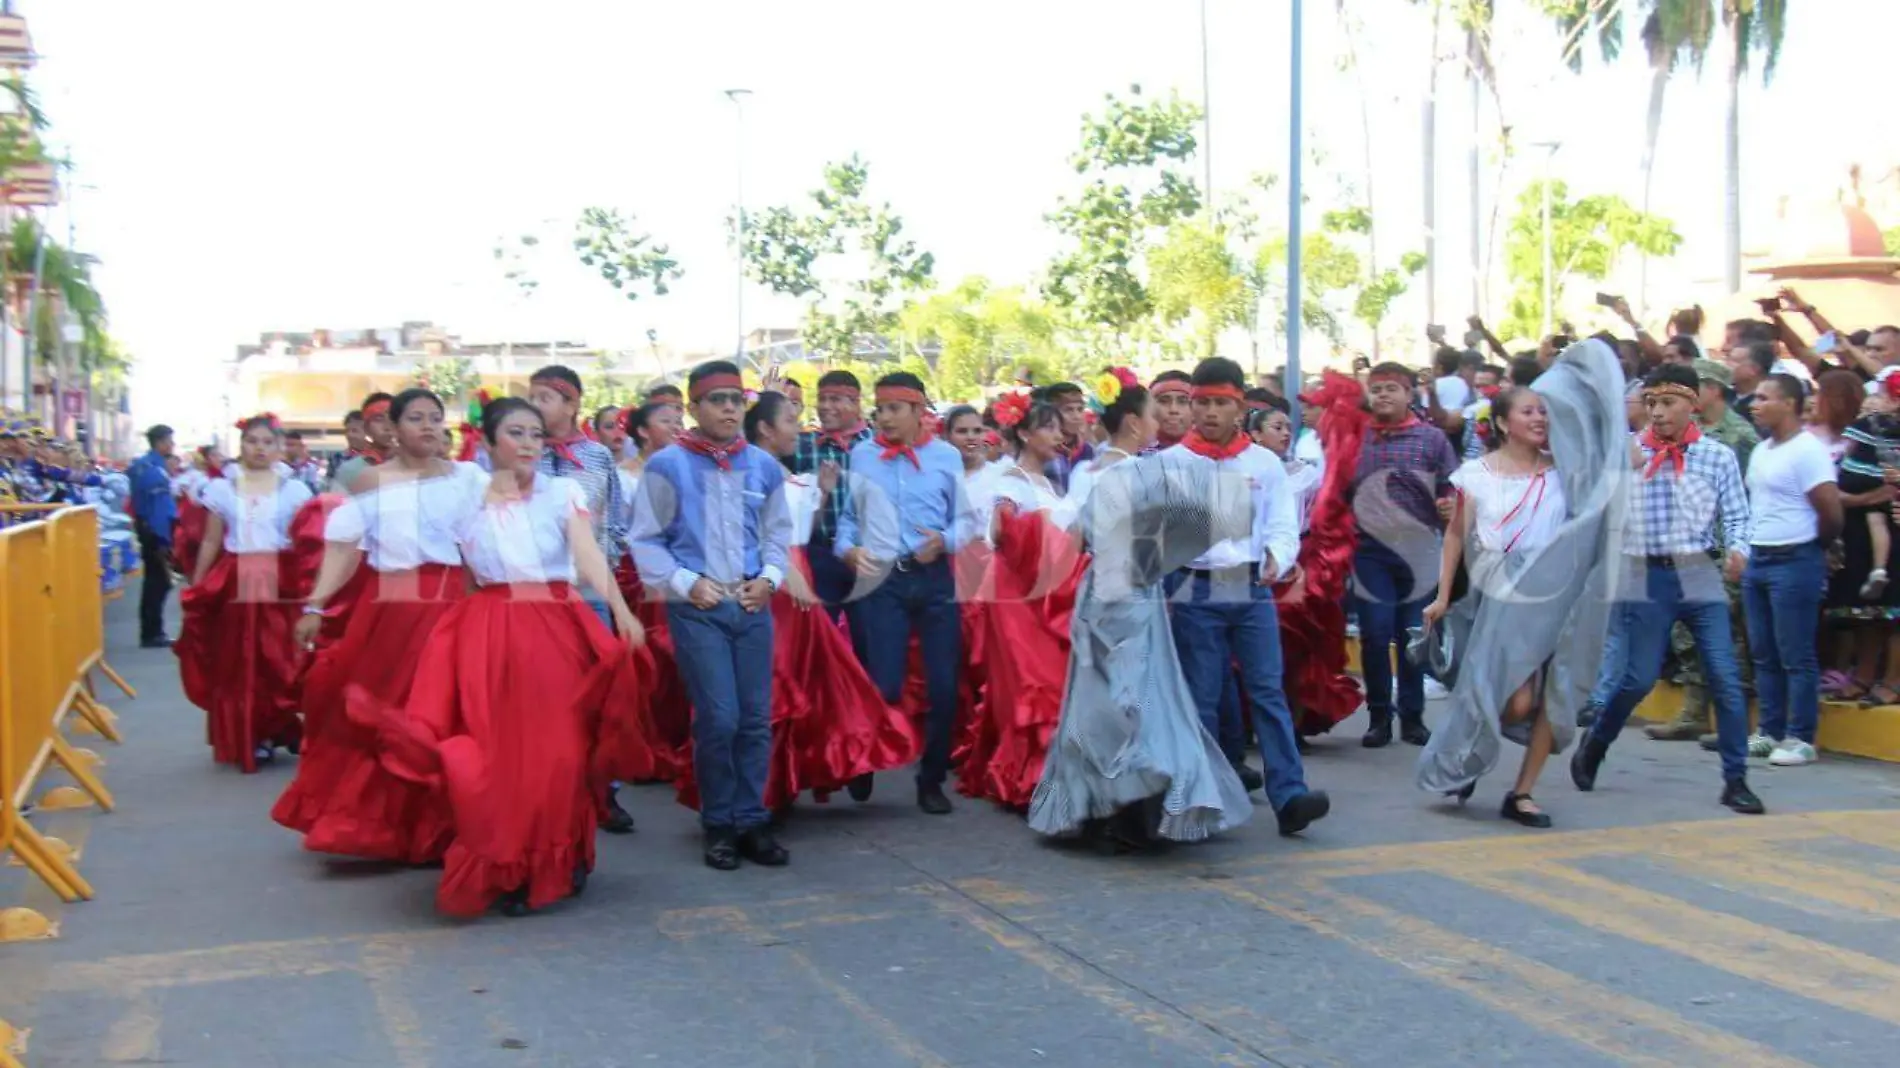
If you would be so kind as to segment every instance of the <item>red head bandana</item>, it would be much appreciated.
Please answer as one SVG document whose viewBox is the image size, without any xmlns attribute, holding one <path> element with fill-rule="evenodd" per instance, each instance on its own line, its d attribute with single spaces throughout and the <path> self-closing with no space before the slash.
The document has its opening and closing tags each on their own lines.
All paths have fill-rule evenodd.
<svg viewBox="0 0 1900 1068">
<path fill-rule="evenodd" d="M 731 374 L 712 374 L 701 378 L 690 385 L 690 396 L 693 403 L 698 403 L 709 393 L 721 390 L 736 390 L 744 393 L 743 381 L 740 376 Z"/>
<path fill-rule="evenodd" d="M 913 388 L 901 386 L 878 386 L 875 391 L 876 402 L 881 405 L 890 402 L 902 402 L 920 405 L 928 405 L 928 400 L 924 393 Z"/>
<path fill-rule="evenodd" d="M 1237 387 L 1230 384 L 1194 385 L 1190 394 L 1193 399 L 1212 398 L 1225 398 L 1230 399 L 1240 404 L 1245 404 L 1245 396 L 1243 391 Z"/>
<path fill-rule="evenodd" d="M 544 386 L 555 391 L 565 398 L 571 401 L 580 401 L 581 392 L 571 384 L 562 379 L 550 376 L 531 378 L 530 382 L 531 386 Z"/>
<path fill-rule="evenodd" d="M 379 400 L 366 405 L 362 411 L 363 420 L 367 422 L 388 417 L 392 401 L 386 400 Z"/>
<path fill-rule="evenodd" d="M 1169 394 L 1191 395 L 1192 389 L 1191 384 L 1175 379 L 1171 379 L 1163 381 L 1158 381 L 1150 389 L 1151 396 L 1158 397 Z"/>
</svg>

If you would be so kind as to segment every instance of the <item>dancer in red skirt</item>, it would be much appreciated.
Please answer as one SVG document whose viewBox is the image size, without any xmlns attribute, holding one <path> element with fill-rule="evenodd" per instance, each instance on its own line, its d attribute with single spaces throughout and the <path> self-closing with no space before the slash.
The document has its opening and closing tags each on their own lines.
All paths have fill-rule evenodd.
<svg viewBox="0 0 1900 1068">
<path fill-rule="evenodd" d="M 186 697 L 208 714 L 208 736 L 215 760 L 250 773 L 272 758 L 278 745 L 296 750 L 300 742 L 296 687 L 302 656 L 290 638 L 298 615 L 295 569 L 291 564 L 289 528 L 294 514 L 312 494 L 302 482 L 280 476 L 273 466 L 281 450 L 281 428 L 274 415 L 264 414 L 242 421 L 241 465 L 232 478 L 213 479 L 204 488 L 205 525 L 188 587 L 180 597 L 185 623 L 175 647 Z"/>
<path fill-rule="evenodd" d="M 319 651 L 306 676 L 303 696 L 306 742 L 296 778 L 272 811 L 273 820 L 303 834 L 306 850 L 422 865 L 440 860 L 454 831 L 444 798 L 384 770 L 379 763 L 380 741 L 390 710 L 399 710 L 408 696 L 417 655 L 435 623 L 467 590 L 456 536 L 487 476 L 472 464 L 455 464 L 439 458 L 446 414 L 438 398 L 427 390 L 411 389 L 394 398 L 378 419 L 394 423 L 395 452 L 387 462 L 358 465 L 350 498 L 328 518 L 323 565 L 297 627 L 298 643 L 311 646 L 323 632 L 335 633 L 339 620 L 330 615 L 349 591 L 360 562 L 367 558 L 369 573 L 356 590 L 339 638 Z M 346 683 L 372 700 L 346 701 Z"/>
<path fill-rule="evenodd" d="M 958 791 L 1018 809 L 1026 808 L 1040 779 L 1049 744 L 1059 722 L 1070 647 L 1070 613 L 1086 560 L 1067 530 L 1075 513 L 1043 470 L 1064 448 L 1060 413 L 1052 404 L 1034 403 L 1008 430 L 1019 446 L 1018 460 L 995 480 L 996 506 L 991 525 L 994 554 L 991 564 L 992 597 L 984 613 L 985 641 L 989 650 L 987 688 L 968 751 L 958 769 Z"/>
<path fill-rule="evenodd" d="M 624 602 L 596 538 L 580 483 L 536 472 L 547 435 L 542 415 L 524 400 L 505 397 L 486 406 L 482 427 L 495 472 L 472 497 L 475 507 L 460 531 L 463 554 L 478 589 L 446 612 L 423 648 L 404 716 L 393 717 L 385 765 L 418 783 L 446 790 L 456 826 L 437 893 L 437 907 L 448 915 L 476 917 L 498 902 L 507 915 L 520 915 L 580 892 L 593 865 L 597 798 L 588 767 L 609 692 L 637 692 L 641 682 L 629 647 L 644 642 L 643 629 Z M 622 640 L 614 636 L 573 586 L 576 576 L 606 601 Z M 351 700 L 368 699 L 351 686 Z"/>
</svg>

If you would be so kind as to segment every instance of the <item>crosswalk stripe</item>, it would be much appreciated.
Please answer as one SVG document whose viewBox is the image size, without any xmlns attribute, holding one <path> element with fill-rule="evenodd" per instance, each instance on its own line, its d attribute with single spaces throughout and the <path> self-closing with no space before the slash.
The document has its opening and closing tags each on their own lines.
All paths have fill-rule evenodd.
<svg viewBox="0 0 1900 1068">
<path fill-rule="evenodd" d="M 1669 896 L 1621 884 L 1560 865 L 1548 865 L 1532 870 L 1451 874 L 1464 883 L 1556 913 L 1603 932 L 1660 948 L 1751 980 L 1890 1023 L 1900 1023 L 1900 967 L 1871 956 L 1799 936 L 1721 912 L 1700 908 Z"/>
<path fill-rule="evenodd" d="M 1685 1064 L 1722 1064 L 1739 1068 L 1802 1068 L 1806 1063 L 1721 1029 L 1702 1025 L 1579 977 L 1352 894 L 1343 893 L 1319 880 L 1301 879 L 1290 882 L 1275 879 L 1273 899 L 1231 882 L 1204 884 L 1227 896 L 1388 961 L 1497 1010 L 1532 1027 L 1561 1036 L 1621 1062 L 1643 1068 L 1677 1068 Z M 1488 974 L 1474 981 L 1473 967 Z"/>
<path fill-rule="evenodd" d="M 1744 854 L 1737 853 L 1690 856 L 1664 856 L 1656 858 L 1683 872 L 1738 892 L 1750 894 L 1833 919 L 1842 919 L 1841 909 L 1883 919 L 1900 919 L 1900 882 L 1873 877 L 1803 856 L 1793 857 L 1778 855 L 1774 851 L 1751 848 Z"/>
</svg>

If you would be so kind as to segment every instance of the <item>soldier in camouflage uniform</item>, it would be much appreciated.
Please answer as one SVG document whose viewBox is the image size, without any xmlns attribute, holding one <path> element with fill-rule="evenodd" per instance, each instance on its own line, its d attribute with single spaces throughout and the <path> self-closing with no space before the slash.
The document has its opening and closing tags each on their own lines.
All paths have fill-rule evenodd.
<svg viewBox="0 0 1900 1068">
<path fill-rule="evenodd" d="M 1760 440 L 1757 430 L 1730 405 L 1733 383 L 1731 370 L 1722 363 L 1704 359 L 1693 361 L 1700 385 L 1702 403 L 1697 417 L 1702 434 L 1732 448 L 1745 475 L 1753 448 Z M 1713 702 L 1704 684 L 1701 662 L 1688 627 L 1678 621 L 1671 633 L 1671 648 L 1678 667 L 1672 679 L 1683 688 L 1683 704 L 1674 721 L 1645 727 L 1647 736 L 1661 740 L 1698 740 L 1715 736 L 1709 733 Z M 1748 653 L 1739 582 L 1724 579 L 1736 645 L 1736 658 L 1741 667 L 1745 691 L 1752 693 L 1752 661 Z"/>
</svg>

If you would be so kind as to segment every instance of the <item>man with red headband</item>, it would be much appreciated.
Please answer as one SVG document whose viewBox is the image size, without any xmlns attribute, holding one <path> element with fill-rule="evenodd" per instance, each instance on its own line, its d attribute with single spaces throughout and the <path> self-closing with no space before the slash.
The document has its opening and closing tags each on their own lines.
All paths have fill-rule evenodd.
<svg viewBox="0 0 1900 1068">
<path fill-rule="evenodd" d="M 1422 612 L 1435 591 L 1445 510 L 1450 500 L 1450 476 L 1460 464 L 1444 432 L 1420 419 L 1411 407 L 1416 379 L 1410 370 L 1389 361 L 1371 368 L 1366 389 L 1373 420 L 1367 428 L 1351 490 L 1358 535 L 1351 597 L 1361 634 L 1361 662 L 1370 724 L 1361 744 L 1369 748 L 1388 746 L 1393 738 L 1393 656 L 1398 662 L 1397 713 L 1402 741 L 1423 747 L 1431 737 L 1424 720 L 1424 672 L 1403 653 L 1408 629 L 1422 626 Z"/>
<path fill-rule="evenodd" d="M 833 619 L 842 614 L 854 584 L 854 574 L 840 559 L 835 541 L 846 495 L 840 490 L 851 465 L 852 450 L 872 437 L 874 432 L 863 417 L 860 381 L 849 371 L 835 370 L 825 373 L 817 382 L 817 407 L 820 429 L 802 433 L 787 465 L 793 474 L 814 478 L 822 494 L 807 552 L 814 579 L 814 590 Z M 862 643 L 853 625 L 853 639 L 862 658 Z"/>
<path fill-rule="evenodd" d="M 331 478 L 331 492 L 348 492 L 360 473 L 368 467 L 382 462 L 390 455 L 395 443 L 395 428 L 390 416 L 390 408 L 394 398 L 388 392 L 376 392 L 365 397 L 361 410 L 363 444 L 361 450 L 355 452 L 338 465 Z"/>
<path fill-rule="evenodd" d="M 1714 699 L 1725 787 L 1719 801 L 1737 813 L 1761 814 L 1765 807 L 1746 782 L 1748 718 L 1718 555 L 1716 526 L 1720 522 L 1728 576 L 1738 579 L 1749 558 L 1752 527 L 1749 504 L 1734 451 L 1703 435 L 1695 420 L 1699 397 L 1697 373 L 1690 367 L 1670 363 L 1653 371 L 1643 385 L 1650 426 L 1635 440 L 1633 473 L 1623 547 L 1623 570 L 1612 615 L 1608 648 L 1621 651 L 1622 679 L 1614 695 L 1572 755 L 1571 775 L 1578 790 L 1593 791 L 1601 764 L 1634 709 L 1646 697 L 1659 676 L 1672 625 L 1679 619 L 1689 624 L 1699 650 L 1705 682 Z"/>
<path fill-rule="evenodd" d="M 851 605 L 865 666 L 886 701 L 896 706 L 901 700 L 913 632 L 921 648 L 929 705 L 925 747 L 917 778 L 917 803 L 926 814 L 945 815 L 953 808 L 942 787 L 948 773 L 962 659 L 961 619 L 951 558 L 973 527 L 961 456 L 955 447 L 931 435 L 923 419 L 929 404 L 920 378 L 906 371 L 880 377 L 875 394 L 878 435 L 855 446 L 835 543 L 838 555 L 858 576 L 879 581 L 869 593 Z M 868 776 L 850 786 L 854 799 L 869 798 Z"/>
<path fill-rule="evenodd" d="M 1191 400 L 1191 377 L 1186 371 L 1168 370 L 1158 374 L 1149 387 L 1149 391 L 1155 402 L 1155 412 L 1158 423 L 1157 440 L 1146 452 L 1158 451 L 1179 444 L 1193 427 L 1193 410 Z"/>
<path fill-rule="evenodd" d="M 583 389 L 578 374 L 564 365 L 548 365 L 531 374 L 528 401 L 541 413 L 545 424 L 547 445 L 538 462 L 538 471 L 550 476 L 572 478 L 581 486 L 593 531 L 604 558 L 610 561 L 621 559 L 626 541 L 617 458 L 608 447 L 584 435 L 579 425 Z M 615 788 L 610 787 L 601 828 L 609 833 L 624 834 L 634 830 L 633 818 L 618 804 Z M 581 595 L 610 630 L 614 625 L 611 609 L 599 595 L 587 589 Z"/>
<path fill-rule="evenodd" d="M 1283 835 L 1295 835 L 1330 811 L 1327 794 L 1307 788 L 1296 732 L 1284 689 L 1284 668 L 1273 585 L 1298 579 L 1299 528 L 1283 462 L 1245 434 L 1245 376 L 1236 361 L 1215 356 L 1199 363 L 1191 379 L 1195 427 L 1176 448 L 1213 461 L 1222 478 L 1244 487 L 1254 503 L 1250 536 L 1219 542 L 1168 580 L 1173 635 L 1181 667 L 1207 736 L 1218 740 L 1224 684 L 1235 665 L 1253 713 L 1264 765 L 1265 788 Z"/>
<path fill-rule="evenodd" d="M 792 527 L 780 462 L 763 449 L 748 444 L 741 432 L 746 403 L 739 368 L 726 360 L 698 366 L 687 379 L 696 427 L 650 457 L 636 492 L 631 542 L 634 560 L 648 589 L 664 591 L 676 659 L 693 708 L 693 756 L 705 842 L 704 863 L 718 870 L 736 870 L 742 859 L 766 866 L 784 866 L 790 858 L 771 833 L 765 795 L 772 754 L 771 716 L 773 661 L 772 595 L 785 578 Z"/>
</svg>

